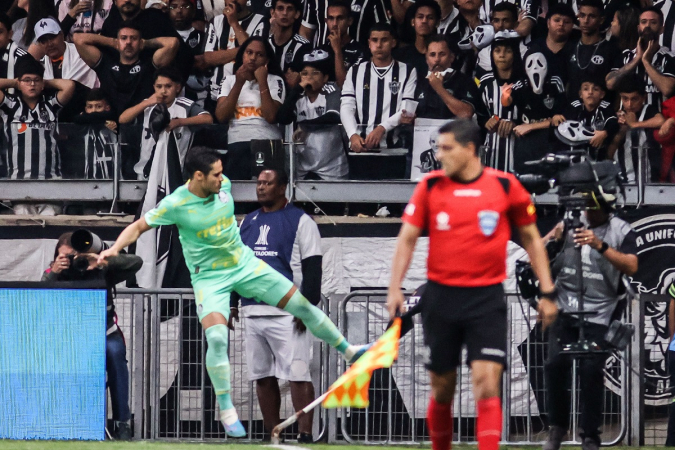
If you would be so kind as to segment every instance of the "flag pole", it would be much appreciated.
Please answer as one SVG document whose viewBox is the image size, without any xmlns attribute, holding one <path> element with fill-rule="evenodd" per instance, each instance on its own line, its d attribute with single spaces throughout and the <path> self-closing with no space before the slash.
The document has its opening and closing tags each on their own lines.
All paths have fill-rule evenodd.
<svg viewBox="0 0 675 450">
<path fill-rule="evenodd" d="M 281 423 L 274 427 L 271 438 L 274 445 L 278 445 L 280 441 L 280 435 L 283 430 L 297 421 L 299 418 L 313 410 L 316 407 L 323 402 L 323 401 L 332 390 L 333 389 L 329 389 L 329 390 L 317 398 L 309 404 L 285 420 Z"/>
</svg>

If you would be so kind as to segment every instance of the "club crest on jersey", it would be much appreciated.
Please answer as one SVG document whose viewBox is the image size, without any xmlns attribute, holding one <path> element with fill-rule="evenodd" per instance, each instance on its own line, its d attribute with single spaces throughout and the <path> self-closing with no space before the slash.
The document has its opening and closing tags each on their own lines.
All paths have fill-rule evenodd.
<svg viewBox="0 0 675 450">
<path fill-rule="evenodd" d="M 547 95 L 543 102 L 545 106 L 549 109 L 552 109 L 554 105 L 554 98 L 548 95 Z"/>
<path fill-rule="evenodd" d="M 140 72 L 141 71 L 141 67 L 140 65 L 136 65 L 128 72 L 131 74 L 135 74 Z"/>
<path fill-rule="evenodd" d="M 443 212 L 439 212 L 436 217 L 436 226 L 437 230 L 442 231 L 446 231 L 450 229 L 449 219 L 449 215 L 447 213 Z"/>
<path fill-rule="evenodd" d="M 393 81 L 389 83 L 390 91 L 395 95 L 399 92 L 400 84 L 398 81 Z"/>
<path fill-rule="evenodd" d="M 285 61 L 286 64 L 290 64 L 293 60 L 293 55 L 291 52 L 287 52 L 284 57 Z"/>
<path fill-rule="evenodd" d="M 192 38 L 191 38 L 187 41 L 188 45 L 192 48 L 195 48 L 198 44 L 198 38 L 194 37 Z"/>
<path fill-rule="evenodd" d="M 495 231 L 497 227 L 499 220 L 499 213 L 495 211 L 485 210 L 478 213 L 479 224 L 481 231 L 484 235 L 488 237 L 492 235 Z"/>
<path fill-rule="evenodd" d="M 220 191 L 218 194 L 218 199 L 224 204 L 228 203 L 229 199 L 228 195 L 224 192 Z"/>
<path fill-rule="evenodd" d="M 600 55 L 595 55 L 591 60 L 592 63 L 596 65 L 600 65 L 603 64 L 604 60 L 604 58 Z"/>
<path fill-rule="evenodd" d="M 272 1 L 271 0 L 267 0 L 265 3 L 265 7 L 267 8 L 271 8 L 272 4 Z"/>
<path fill-rule="evenodd" d="M 362 8 L 361 5 L 356 4 L 352 4 L 354 5 L 351 5 L 351 10 L 354 12 L 358 13 L 360 12 Z"/>
</svg>

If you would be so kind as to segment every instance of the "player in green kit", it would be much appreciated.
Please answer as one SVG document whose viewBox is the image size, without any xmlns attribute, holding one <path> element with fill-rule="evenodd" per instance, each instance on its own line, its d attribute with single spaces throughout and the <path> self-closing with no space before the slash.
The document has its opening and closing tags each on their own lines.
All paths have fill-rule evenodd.
<svg viewBox="0 0 675 450">
<path fill-rule="evenodd" d="M 205 147 L 194 147 L 187 153 L 185 167 L 191 176 L 187 184 L 178 188 L 144 216 L 125 228 L 111 248 L 100 253 L 99 263 L 118 254 L 120 250 L 137 241 L 140 235 L 152 227 L 175 224 L 178 229 L 186 263 L 190 272 L 199 317 L 207 339 L 206 367 L 220 405 L 220 418 L 228 435 L 243 438 L 246 434 L 231 400 L 230 369 L 227 347 L 230 292 L 236 291 L 243 297 L 252 298 L 285 310 L 302 320 L 313 335 L 334 347 L 351 363 L 359 358 L 369 346 L 351 346 L 336 327 L 322 311 L 311 304 L 289 280 L 254 255 L 253 251 L 242 243 L 234 214 L 234 203 L 231 193 L 231 182 L 222 175 L 223 168 L 218 153 Z"/>
</svg>

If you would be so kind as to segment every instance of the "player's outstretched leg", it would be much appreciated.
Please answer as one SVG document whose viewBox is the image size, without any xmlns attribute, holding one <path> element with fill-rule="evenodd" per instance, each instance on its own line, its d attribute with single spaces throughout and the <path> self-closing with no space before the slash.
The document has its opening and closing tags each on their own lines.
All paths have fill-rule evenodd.
<svg viewBox="0 0 675 450">
<path fill-rule="evenodd" d="M 357 346 L 351 345 L 339 331 L 333 322 L 318 308 L 310 303 L 296 288 L 292 288 L 286 296 L 280 302 L 284 310 L 301 319 L 313 335 L 327 343 L 338 350 L 348 362 L 355 362 L 372 344 Z"/>
<path fill-rule="evenodd" d="M 235 437 L 246 437 L 246 432 L 239 419 L 231 399 L 230 367 L 228 355 L 228 330 L 226 325 L 221 324 L 217 324 L 207 328 L 205 331 L 208 347 L 206 354 L 206 368 L 215 391 L 220 409 L 220 419 L 225 429 L 228 436 Z"/>
</svg>

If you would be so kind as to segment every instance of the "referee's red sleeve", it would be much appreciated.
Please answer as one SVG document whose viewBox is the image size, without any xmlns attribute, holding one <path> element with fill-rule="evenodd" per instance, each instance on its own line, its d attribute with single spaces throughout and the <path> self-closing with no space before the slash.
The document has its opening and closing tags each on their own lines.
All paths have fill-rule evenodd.
<svg viewBox="0 0 675 450">
<path fill-rule="evenodd" d="M 428 205 L 428 196 L 427 179 L 426 177 L 418 183 L 410 200 L 404 211 L 402 219 L 405 222 L 422 229 L 427 229 Z"/>
<path fill-rule="evenodd" d="M 511 187 L 509 194 L 510 206 L 508 215 L 511 223 L 517 227 L 528 225 L 536 222 L 537 218 L 536 213 L 536 209 L 532 201 L 530 194 L 515 177 L 511 175 Z"/>
</svg>

